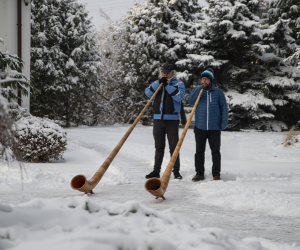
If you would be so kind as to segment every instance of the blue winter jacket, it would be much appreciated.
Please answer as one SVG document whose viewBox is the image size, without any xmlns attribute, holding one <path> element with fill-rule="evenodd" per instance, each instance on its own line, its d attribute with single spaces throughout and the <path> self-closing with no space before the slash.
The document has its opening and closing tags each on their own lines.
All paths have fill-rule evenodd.
<svg viewBox="0 0 300 250">
<path fill-rule="evenodd" d="M 180 120 L 180 116 L 181 102 L 185 94 L 185 87 L 183 82 L 175 78 L 173 78 L 166 87 L 162 86 L 162 87 L 155 97 L 152 103 L 154 115 L 154 119 L 165 120 Z M 158 81 L 153 82 L 149 87 L 145 89 L 145 93 L 150 99 L 159 86 L 159 79 Z"/>
<path fill-rule="evenodd" d="M 221 90 L 217 88 L 212 85 L 209 91 L 207 91 L 204 89 L 195 112 L 195 125 L 198 129 L 205 130 L 223 130 L 227 127 L 228 121 L 228 112 L 226 100 L 224 94 Z M 188 101 L 189 105 L 194 106 L 194 105 L 199 94 L 202 86 L 200 86 L 192 91 L 189 97 Z"/>
</svg>

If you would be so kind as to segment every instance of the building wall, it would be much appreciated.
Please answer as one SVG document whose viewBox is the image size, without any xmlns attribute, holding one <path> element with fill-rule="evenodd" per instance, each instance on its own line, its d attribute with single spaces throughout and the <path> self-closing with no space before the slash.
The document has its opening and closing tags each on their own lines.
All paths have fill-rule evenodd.
<svg viewBox="0 0 300 250">
<path fill-rule="evenodd" d="M 17 15 L 17 0 L 0 0 L 0 37 L 5 41 L 2 43 L 0 43 L 0 49 L 3 51 L 9 51 L 10 54 L 18 54 L 18 38 Z M 21 19 L 22 25 L 22 59 L 25 64 L 22 73 L 30 80 L 30 45 L 31 29 L 30 25 L 31 15 L 31 7 L 29 3 L 27 7 L 23 0 L 21 2 L 21 9 L 22 15 Z M 30 95 L 26 96 L 22 95 L 22 107 L 23 107 L 30 111 Z"/>
</svg>

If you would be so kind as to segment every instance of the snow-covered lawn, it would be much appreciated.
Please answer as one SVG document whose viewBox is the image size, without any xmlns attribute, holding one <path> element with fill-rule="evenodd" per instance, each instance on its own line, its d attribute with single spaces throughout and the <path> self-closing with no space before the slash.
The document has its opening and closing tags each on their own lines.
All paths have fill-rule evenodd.
<svg viewBox="0 0 300 250">
<path fill-rule="evenodd" d="M 152 127 L 138 125 L 127 140 L 98 185 L 94 190 L 95 195 L 87 195 L 71 189 L 70 181 L 76 174 L 84 174 L 89 180 L 101 165 L 128 129 L 130 127 L 117 125 L 102 127 L 82 127 L 68 129 L 68 144 L 63 161 L 45 164 L 24 163 L 22 192 L 21 175 L 18 166 L 15 162 L 11 168 L 2 164 L 0 170 L 0 249 L 99 249 L 103 250 L 118 249 L 127 250 L 139 249 L 143 250 L 190 249 L 268 249 L 281 250 L 300 249 L 300 146 L 284 147 L 280 145 L 285 133 L 239 132 L 222 132 L 222 181 L 211 181 L 211 157 L 208 144 L 206 156 L 206 181 L 194 184 L 191 180 L 194 175 L 194 156 L 195 146 L 193 129 L 188 131 L 180 153 L 182 180 L 171 179 L 165 195 L 166 200 L 156 199 L 144 190 L 145 176 L 152 170 L 154 155 L 154 142 L 152 136 Z M 163 172 L 170 158 L 167 152 L 163 165 Z"/>
</svg>

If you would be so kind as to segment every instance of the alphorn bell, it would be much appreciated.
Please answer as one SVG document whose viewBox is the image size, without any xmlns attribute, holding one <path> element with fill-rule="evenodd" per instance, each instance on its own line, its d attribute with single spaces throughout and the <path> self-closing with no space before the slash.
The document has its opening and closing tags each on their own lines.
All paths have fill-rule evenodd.
<svg viewBox="0 0 300 250">
<path fill-rule="evenodd" d="M 167 188 L 169 182 L 173 167 L 177 158 L 182 144 L 188 129 L 191 121 L 196 109 L 202 93 L 204 89 L 201 89 L 191 113 L 182 133 L 174 151 L 171 158 L 161 179 L 157 178 L 151 178 L 146 181 L 145 186 L 146 191 L 147 191 L 158 199 L 160 196 L 164 201 L 165 199 L 164 194 Z"/>
<path fill-rule="evenodd" d="M 108 157 L 94 175 L 90 180 L 87 180 L 85 176 L 83 175 L 76 175 L 71 181 L 71 187 L 76 190 L 86 193 L 90 193 L 93 194 L 93 190 L 95 187 L 99 182 L 106 171 L 117 154 L 131 133 L 134 128 L 150 105 L 154 98 L 161 88 L 163 84 L 162 82 L 157 89 L 144 108 L 134 122 L 130 127 L 123 137 Z"/>
</svg>

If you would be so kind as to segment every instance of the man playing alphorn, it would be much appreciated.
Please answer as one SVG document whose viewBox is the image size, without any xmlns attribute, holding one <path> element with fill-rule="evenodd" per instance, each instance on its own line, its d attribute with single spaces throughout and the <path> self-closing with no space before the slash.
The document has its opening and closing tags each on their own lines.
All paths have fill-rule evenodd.
<svg viewBox="0 0 300 250">
<path fill-rule="evenodd" d="M 171 157 L 176 147 L 179 137 L 179 126 L 180 116 L 181 102 L 185 94 L 185 87 L 183 82 L 177 79 L 173 64 L 167 63 L 163 65 L 160 74 L 160 79 L 154 82 L 147 88 L 145 90 L 146 94 L 150 99 L 161 83 L 163 83 L 162 87 L 155 98 L 153 102 L 154 121 L 153 122 L 153 133 L 155 144 L 155 157 L 154 168 L 152 172 L 145 176 L 147 179 L 155 177 L 160 178 L 160 172 L 165 150 L 165 136 L 167 135 Z M 174 165 L 173 171 L 175 179 L 182 179 L 180 172 L 180 161 L 179 154 Z"/>
</svg>

